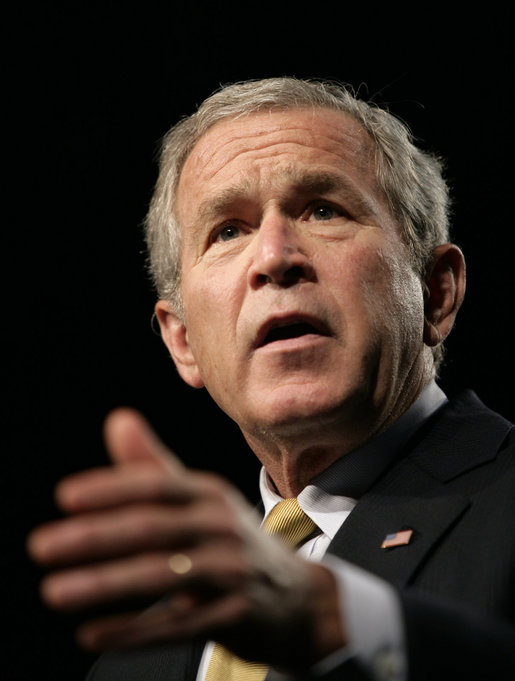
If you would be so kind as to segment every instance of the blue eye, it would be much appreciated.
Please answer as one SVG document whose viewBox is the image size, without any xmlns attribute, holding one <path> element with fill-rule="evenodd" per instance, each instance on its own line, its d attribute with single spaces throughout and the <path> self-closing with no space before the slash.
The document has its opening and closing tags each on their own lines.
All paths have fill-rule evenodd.
<svg viewBox="0 0 515 681">
<path fill-rule="evenodd" d="M 319 221 L 330 220 L 335 216 L 335 210 L 331 206 L 327 205 L 319 205 L 313 209 L 312 213 L 315 220 Z"/>
<path fill-rule="evenodd" d="M 237 238 L 240 234 L 240 230 L 238 226 L 232 225 L 227 225 L 220 231 L 219 236 L 220 240 L 224 241 L 228 241 Z"/>
</svg>

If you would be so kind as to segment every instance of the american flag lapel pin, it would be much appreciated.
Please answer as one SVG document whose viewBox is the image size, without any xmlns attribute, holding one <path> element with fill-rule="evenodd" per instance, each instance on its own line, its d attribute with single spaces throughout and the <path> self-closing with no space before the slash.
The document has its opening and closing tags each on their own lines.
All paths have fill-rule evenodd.
<svg viewBox="0 0 515 681">
<path fill-rule="evenodd" d="M 407 529 L 386 535 L 381 545 L 381 549 L 390 548 L 408 544 L 412 537 L 413 533 L 413 529 Z"/>
</svg>

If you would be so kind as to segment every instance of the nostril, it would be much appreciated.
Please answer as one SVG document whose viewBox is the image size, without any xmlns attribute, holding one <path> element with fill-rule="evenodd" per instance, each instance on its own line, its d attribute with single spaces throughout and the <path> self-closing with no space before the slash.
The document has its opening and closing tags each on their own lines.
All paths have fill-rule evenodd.
<svg viewBox="0 0 515 681">
<path fill-rule="evenodd" d="M 292 267 L 288 269 L 284 272 L 284 278 L 288 280 L 297 280 L 301 278 L 305 277 L 305 272 L 303 267 L 297 265 Z"/>
<path fill-rule="evenodd" d="M 259 285 L 263 285 L 272 282 L 272 278 L 270 276 L 263 274 L 258 274 L 257 279 L 258 286 Z"/>
<path fill-rule="evenodd" d="M 304 267 L 299 265 L 295 265 L 286 269 L 283 271 L 279 271 L 274 274 L 257 273 L 255 281 L 259 287 L 267 284 L 274 283 L 280 286 L 287 287 L 294 285 L 305 280 L 311 280 L 314 278 L 312 268 L 307 265 Z"/>
<path fill-rule="evenodd" d="M 287 286 L 294 284 L 301 280 L 306 278 L 306 273 L 303 267 L 299 266 L 293 266 L 280 273 L 275 276 L 268 275 L 263 273 L 258 274 L 257 279 L 258 284 L 262 285 L 275 282 L 280 285 Z"/>
</svg>

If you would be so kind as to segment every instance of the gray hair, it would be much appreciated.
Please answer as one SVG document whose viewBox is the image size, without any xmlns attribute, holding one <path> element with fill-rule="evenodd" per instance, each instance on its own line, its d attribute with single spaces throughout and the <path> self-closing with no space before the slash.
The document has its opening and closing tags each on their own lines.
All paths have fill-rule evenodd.
<svg viewBox="0 0 515 681">
<path fill-rule="evenodd" d="M 215 123 L 228 118 L 232 119 L 260 111 L 274 111 L 311 108 L 338 110 L 354 118 L 370 136 L 375 146 L 375 164 L 377 181 L 386 198 L 410 253 L 414 269 L 423 281 L 435 247 L 448 241 L 448 218 L 449 200 L 447 187 L 442 175 L 442 163 L 439 158 L 416 147 L 408 127 L 387 111 L 374 104 L 358 99 L 348 87 L 334 82 L 283 77 L 237 83 L 223 87 L 205 100 L 195 113 L 174 125 L 164 137 L 161 150 L 159 175 L 145 224 L 150 269 L 159 297 L 172 303 L 178 314 L 182 314 L 180 289 L 181 277 L 181 233 L 175 214 L 176 193 L 184 163 L 198 141 Z M 435 360 L 441 361 L 441 348 L 436 349 Z"/>
</svg>

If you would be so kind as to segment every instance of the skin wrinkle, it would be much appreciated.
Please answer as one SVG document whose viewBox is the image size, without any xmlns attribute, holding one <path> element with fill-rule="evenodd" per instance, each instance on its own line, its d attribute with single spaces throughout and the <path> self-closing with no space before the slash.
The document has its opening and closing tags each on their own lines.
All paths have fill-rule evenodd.
<svg viewBox="0 0 515 681">
<path fill-rule="evenodd" d="M 221 171 L 239 156 L 243 158 L 247 153 L 263 154 L 268 157 L 272 148 L 286 144 L 302 146 L 308 143 L 313 137 L 311 125 L 305 124 L 299 125 L 297 129 L 302 135 L 302 142 L 273 141 L 269 138 L 283 134 L 289 126 L 278 125 L 274 128 L 271 122 L 274 112 L 271 112 L 266 124 L 262 128 L 254 129 L 252 135 L 238 134 L 240 119 L 233 121 L 224 119 L 211 127 L 197 143 L 186 160 L 181 171 L 181 176 L 185 166 L 195 157 L 194 166 L 195 170 L 199 175 L 211 164 L 215 164 L 206 178 L 209 182 Z M 344 113 L 337 111 L 337 116 L 342 117 L 356 126 L 356 132 L 349 127 L 343 131 L 344 135 L 347 139 L 347 147 L 356 147 L 353 151 L 356 157 L 362 163 L 367 163 L 374 149 L 369 149 L 371 138 L 351 117 Z M 215 148 L 203 145 L 207 136 L 214 132 L 222 126 L 226 127 L 228 123 L 233 124 L 223 143 Z M 326 132 L 326 137 L 329 142 L 326 149 L 338 148 L 342 147 L 342 128 L 338 125 L 338 133 Z M 252 119 L 261 118 L 263 114 L 249 114 L 245 119 Z M 234 147 L 233 153 L 223 156 L 226 147 Z M 334 114 L 333 110 L 317 109 L 318 112 Z M 260 139 L 261 144 L 253 144 L 253 139 Z M 222 157 L 219 163 L 214 162 L 217 157 Z M 305 109 L 298 109 L 299 113 L 304 113 Z M 313 111 L 313 120 L 315 120 L 315 111 Z M 275 149 L 274 154 L 280 153 Z"/>
</svg>

